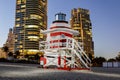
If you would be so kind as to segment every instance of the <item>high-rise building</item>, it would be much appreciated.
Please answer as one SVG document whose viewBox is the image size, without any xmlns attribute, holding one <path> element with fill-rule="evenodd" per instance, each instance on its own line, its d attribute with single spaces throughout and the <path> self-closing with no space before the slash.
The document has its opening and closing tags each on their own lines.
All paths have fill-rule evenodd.
<svg viewBox="0 0 120 80">
<path fill-rule="evenodd" d="M 9 50 L 9 52 L 14 52 L 14 38 L 13 29 L 11 27 L 9 30 L 8 37 L 5 44 L 3 45 L 6 46 L 7 46 Z"/>
<path fill-rule="evenodd" d="M 78 36 L 74 36 L 74 37 L 77 41 L 81 43 L 81 46 L 89 57 L 92 59 L 94 56 L 94 43 L 92 37 L 92 24 L 91 23 L 89 10 L 80 8 L 76 9 L 75 7 L 73 10 L 72 8 L 71 14 L 71 18 L 70 22 L 72 29 L 79 31 L 80 34 Z"/>
<path fill-rule="evenodd" d="M 45 39 L 45 35 L 44 37 L 42 33 L 41 35 L 41 31 L 44 30 L 48 29 L 47 28 L 47 0 L 16 0 L 16 8 L 15 23 L 14 31 L 15 37 L 15 44 L 14 51 L 18 51 L 22 54 L 21 55 L 29 54 L 27 55 L 32 54 L 34 54 L 38 52 L 39 50 L 39 41 L 41 41 Z"/>
</svg>

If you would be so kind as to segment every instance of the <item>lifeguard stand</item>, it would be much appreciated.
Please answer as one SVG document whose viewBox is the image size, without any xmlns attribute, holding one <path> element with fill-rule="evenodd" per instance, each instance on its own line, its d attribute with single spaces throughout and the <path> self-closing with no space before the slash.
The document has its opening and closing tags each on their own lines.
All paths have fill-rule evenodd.
<svg viewBox="0 0 120 80">
<path fill-rule="evenodd" d="M 44 59 L 41 59 L 42 62 L 43 60 L 44 65 L 43 65 L 44 67 L 55 66 L 59 68 L 67 69 L 68 68 L 79 69 L 80 67 L 81 69 L 84 68 L 89 69 L 90 67 L 91 61 L 83 50 L 80 45 L 73 37 L 74 35 L 78 35 L 79 33 L 78 31 L 72 30 L 70 26 L 66 20 L 66 14 L 60 13 L 59 13 L 55 15 L 55 21 L 53 21 L 52 25 L 51 23 L 50 29 L 43 31 L 42 33 L 46 35 L 47 37 L 46 41 L 40 42 L 40 51 L 44 51 L 45 55 L 44 53 Z"/>
</svg>

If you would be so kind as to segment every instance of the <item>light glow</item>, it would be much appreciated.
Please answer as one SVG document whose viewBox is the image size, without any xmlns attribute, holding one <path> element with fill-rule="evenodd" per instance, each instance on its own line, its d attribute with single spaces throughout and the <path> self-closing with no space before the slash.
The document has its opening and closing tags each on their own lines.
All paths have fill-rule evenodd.
<svg viewBox="0 0 120 80">
<path fill-rule="evenodd" d="M 29 39 L 35 38 L 33 39 L 39 39 L 39 37 L 37 36 L 28 36 Z"/>
<path fill-rule="evenodd" d="M 38 28 L 40 26 L 34 25 L 27 25 L 26 28 Z"/>
</svg>

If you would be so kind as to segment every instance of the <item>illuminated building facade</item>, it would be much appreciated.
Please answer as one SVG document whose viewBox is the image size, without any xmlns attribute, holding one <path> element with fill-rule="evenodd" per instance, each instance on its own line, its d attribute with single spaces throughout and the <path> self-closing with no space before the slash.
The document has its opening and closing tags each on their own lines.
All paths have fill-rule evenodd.
<svg viewBox="0 0 120 80">
<path fill-rule="evenodd" d="M 46 30 L 47 26 L 47 0 L 16 0 L 16 8 L 15 23 L 14 31 L 15 37 L 15 45 L 14 50 L 17 51 L 18 51 L 22 54 L 20 55 L 30 54 L 34 54 L 38 52 L 39 50 L 39 41 L 41 41 L 45 39 L 45 35 L 44 37 L 42 33 L 41 35 L 41 31 L 44 30 Z"/>
<path fill-rule="evenodd" d="M 0 58 L 7 58 L 7 53 L 3 51 L 3 50 L 0 46 Z"/>
<path fill-rule="evenodd" d="M 79 42 L 82 43 L 81 46 L 84 50 L 85 52 L 91 59 L 94 58 L 94 44 L 92 38 L 92 27 L 90 17 L 89 10 L 80 8 L 76 9 L 74 8 L 71 12 L 71 22 L 70 20 L 72 28 L 73 29 L 79 31 L 80 34 L 76 36 L 73 37 Z"/>
</svg>

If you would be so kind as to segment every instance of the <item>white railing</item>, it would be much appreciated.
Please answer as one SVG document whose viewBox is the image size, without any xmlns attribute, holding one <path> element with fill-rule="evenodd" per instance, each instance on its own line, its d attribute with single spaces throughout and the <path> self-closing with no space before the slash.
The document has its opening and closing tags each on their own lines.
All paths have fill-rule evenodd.
<svg viewBox="0 0 120 80">
<path fill-rule="evenodd" d="M 65 39 L 67 38 L 61 38 L 58 40 L 59 39 L 56 40 L 54 39 L 50 41 L 46 41 L 40 42 L 40 51 L 55 50 L 55 49 L 58 50 L 65 50 L 63 51 L 67 50 L 65 49 L 72 50 L 70 51 L 74 53 L 66 52 L 67 53 L 73 55 L 74 55 L 78 58 L 76 59 L 79 59 L 80 62 L 76 62 L 79 64 L 77 66 L 81 67 L 81 66 L 86 68 L 90 68 L 91 61 L 84 51 L 83 50 L 79 43 L 74 39 L 70 38 Z M 64 42 L 60 41 L 63 40 L 64 40 Z M 75 64 L 76 66 L 76 63 Z"/>
<path fill-rule="evenodd" d="M 78 57 L 80 56 L 82 59 L 81 60 L 85 61 L 83 62 L 86 67 L 90 67 L 91 63 L 91 61 L 84 51 L 83 50 L 78 43 L 78 41 L 77 43 L 74 39 L 75 44 L 74 42 L 74 50 L 75 48 L 76 52 L 79 56 Z"/>
<path fill-rule="evenodd" d="M 40 50 L 44 50 L 55 49 L 61 49 L 68 48 L 72 48 L 72 42 L 70 42 L 70 39 L 62 38 L 59 40 L 57 38 L 56 43 L 55 41 L 54 43 L 55 39 L 53 39 L 49 41 L 44 41 L 40 42 Z M 61 40 L 64 40 L 66 42 L 61 42 Z M 72 41 L 72 40 L 71 39 L 71 41 Z"/>
</svg>

